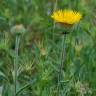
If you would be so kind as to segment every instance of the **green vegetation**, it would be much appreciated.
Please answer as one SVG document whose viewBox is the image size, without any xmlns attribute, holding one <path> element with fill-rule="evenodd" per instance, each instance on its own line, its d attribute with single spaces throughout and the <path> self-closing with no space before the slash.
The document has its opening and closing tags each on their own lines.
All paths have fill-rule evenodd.
<svg viewBox="0 0 96 96">
<path fill-rule="evenodd" d="M 95 41 L 96 35 L 96 0 L 0 0 L 0 96 L 96 96 L 96 39 Z M 52 20 L 51 15 L 55 9 L 70 9 L 78 11 L 83 15 L 81 21 L 69 30 L 66 30 L 71 34 L 67 34 L 64 46 L 66 53 L 66 57 L 64 53 L 63 61 L 64 60 L 62 68 L 61 63 L 62 41 L 62 33 L 67 29 L 63 26 L 61 27 Z M 60 77 L 58 80 L 58 75 Z"/>
</svg>

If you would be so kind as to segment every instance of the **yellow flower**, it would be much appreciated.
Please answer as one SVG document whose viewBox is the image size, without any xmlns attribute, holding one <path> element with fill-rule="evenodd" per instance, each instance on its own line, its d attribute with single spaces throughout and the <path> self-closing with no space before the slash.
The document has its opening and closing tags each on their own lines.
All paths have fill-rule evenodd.
<svg viewBox="0 0 96 96">
<path fill-rule="evenodd" d="M 65 10 L 67 9 L 63 10 L 58 10 L 54 12 L 53 13 L 51 16 L 54 20 L 55 22 L 60 23 L 66 25 L 72 25 L 79 22 L 81 18 L 82 17 L 80 13 L 75 11 L 69 10 Z"/>
</svg>

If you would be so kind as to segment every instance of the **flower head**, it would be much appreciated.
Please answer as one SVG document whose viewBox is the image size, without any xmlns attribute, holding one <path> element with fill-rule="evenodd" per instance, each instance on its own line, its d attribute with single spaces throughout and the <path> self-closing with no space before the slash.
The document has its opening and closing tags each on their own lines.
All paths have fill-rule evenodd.
<svg viewBox="0 0 96 96">
<path fill-rule="evenodd" d="M 55 22 L 60 23 L 66 25 L 72 25 L 79 22 L 81 18 L 82 17 L 80 13 L 75 11 L 69 10 L 65 10 L 67 9 L 63 10 L 58 10 L 54 12 L 53 13 L 51 16 L 54 20 Z"/>
<path fill-rule="evenodd" d="M 24 26 L 22 25 L 24 24 L 19 24 L 17 25 L 16 25 L 11 28 L 11 32 L 17 34 L 22 34 L 26 32 L 26 30 Z"/>
</svg>

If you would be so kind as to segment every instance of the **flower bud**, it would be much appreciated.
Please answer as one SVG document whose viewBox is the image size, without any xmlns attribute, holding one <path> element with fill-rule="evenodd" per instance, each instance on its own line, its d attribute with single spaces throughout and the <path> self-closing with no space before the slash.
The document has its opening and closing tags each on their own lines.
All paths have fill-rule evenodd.
<svg viewBox="0 0 96 96">
<path fill-rule="evenodd" d="M 22 24 L 20 24 L 13 26 L 11 29 L 11 33 L 18 35 L 24 34 L 26 31 L 26 30 Z"/>
</svg>

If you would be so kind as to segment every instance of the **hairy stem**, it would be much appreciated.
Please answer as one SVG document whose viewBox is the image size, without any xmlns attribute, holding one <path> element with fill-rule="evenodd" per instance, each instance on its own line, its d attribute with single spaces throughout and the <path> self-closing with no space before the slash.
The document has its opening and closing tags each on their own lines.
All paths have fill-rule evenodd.
<svg viewBox="0 0 96 96">
<path fill-rule="evenodd" d="M 62 39 L 62 44 L 61 57 L 61 62 L 59 68 L 58 83 L 58 93 L 59 95 L 57 96 L 61 96 L 61 91 L 60 93 L 61 89 L 60 91 L 61 88 L 62 83 L 61 85 L 62 81 L 61 83 L 62 80 L 63 70 L 66 58 L 66 48 L 65 50 L 66 46 L 65 42 L 66 40 L 66 34 L 63 34 Z"/>
<path fill-rule="evenodd" d="M 17 86 L 17 74 L 18 62 L 18 52 L 20 40 L 20 36 L 16 36 L 15 45 L 15 52 L 14 65 L 14 96 L 16 96 Z"/>
<path fill-rule="evenodd" d="M 60 69 L 62 72 L 63 67 L 64 69 L 64 65 L 66 58 L 66 44 L 65 43 L 66 39 L 66 35 L 65 33 L 62 37 L 62 45 L 61 58 L 61 62 Z"/>
</svg>

